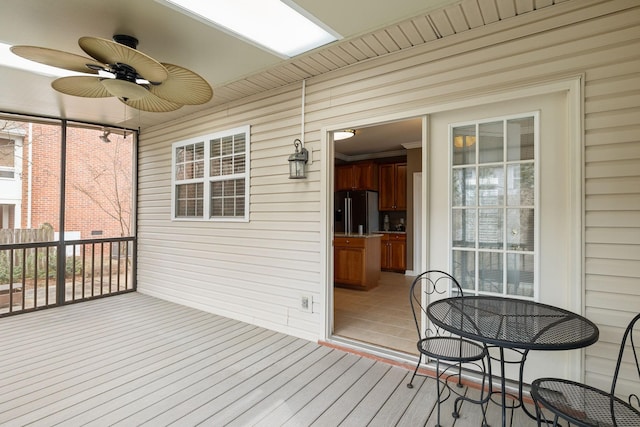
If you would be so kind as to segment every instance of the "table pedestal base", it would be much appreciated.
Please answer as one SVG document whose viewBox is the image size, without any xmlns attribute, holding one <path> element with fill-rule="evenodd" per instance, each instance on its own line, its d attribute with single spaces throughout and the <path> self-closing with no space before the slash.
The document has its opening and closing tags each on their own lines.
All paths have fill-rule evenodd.
<svg viewBox="0 0 640 427">
<path fill-rule="evenodd" d="M 491 401 L 501 406 L 502 410 L 502 427 L 506 427 L 507 423 L 507 408 L 511 409 L 511 417 L 509 425 L 513 426 L 513 411 L 518 408 L 521 408 L 527 416 L 534 420 L 537 419 L 536 415 L 530 412 L 523 403 L 523 380 L 524 366 L 529 350 L 508 349 L 520 355 L 518 360 L 508 361 L 505 358 L 505 347 L 489 346 L 488 349 L 499 348 L 499 357 L 492 357 L 490 354 L 490 359 L 499 362 L 500 368 L 500 391 L 492 391 L 492 383 L 490 386 L 489 395 L 500 394 L 500 399 L 497 403 L 492 396 Z M 509 393 L 506 388 L 505 366 L 509 364 L 515 364 L 519 365 L 518 387 L 517 394 Z M 512 400 L 512 404 L 507 406 L 507 399 Z"/>
</svg>

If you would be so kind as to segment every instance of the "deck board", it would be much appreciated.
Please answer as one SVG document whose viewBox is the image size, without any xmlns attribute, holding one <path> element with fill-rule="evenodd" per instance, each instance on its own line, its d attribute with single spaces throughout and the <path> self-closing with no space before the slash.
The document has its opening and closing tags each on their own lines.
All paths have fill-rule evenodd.
<svg viewBox="0 0 640 427">
<path fill-rule="evenodd" d="M 355 408 L 359 407 L 362 401 L 374 387 L 384 376 L 392 366 L 387 366 L 377 363 L 373 363 L 367 369 L 342 395 L 338 396 L 334 404 L 325 409 L 319 417 L 314 421 L 313 426 L 332 426 L 339 425 Z M 363 423 L 363 419 L 357 419 L 357 423 Z"/>
<path fill-rule="evenodd" d="M 312 344 L 302 344 L 297 340 L 254 362 L 249 369 L 244 369 L 229 377 L 224 381 L 217 384 L 206 393 L 202 393 L 179 406 L 172 408 L 171 418 L 159 418 L 160 424 L 165 424 L 165 420 L 170 419 L 184 425 L 197 425 L 208 420 L 218 420 L 218 412 L 237 401 L 242 400 L 244 396 L 264 381 L 273 376 L 277 376 L 281 371 L 307 353 L 311 348 Z"/>
<path fill-rule="evenodd" d="M 282 401 L 269 413 L 264 417 L 256 422 L 254 425 L 267 427 L 274 426 L 280 426 L 288 421 L 311 402 L 335 381 L 341 377 L 354 365 L 361 359 L 357 356 L 349 354 L 344 354 L 336 363 L 330 366 L 320 375 L 314 378 L 295 394 Z M 310 419 L 309 423 L 313 422 L 316 419 Z"/>
<path fill-rule="evenodd" d="M 408 373 L 405 369 L 391 366 L 386 371 L 383 377 L 376 383 L 362 400 L 358 404 L 346 417 L 341 423 L 346 426 L 353 425 L 368 425 L 376 416 L 378 411 L 389 399 L 398 387 L 403 387 Z"/>
<path fill-rule="evenodd" d="M 287 397 L 296 392 L 305 373 L 314 368 L 321 358 L 325 357 L 331 350 L 325 347 L 318 347 L 310 343 L 309 345 L 305 346 L 306 354 L 300 352 L 301 358 L 292 363 L 284 369 L 274 373 L 265 371 L 263 376 L 256 375 L 253 382 L 248 382 L 242 390 L 244 394 L 238 394 L 236 399 L 226 403 L 224 408 L 220 409 L 217 413 L 209 415 L 207 420 L 224 425 L 234 423 L 238 425 L 247 425 L 251 419 L 259 419 L 265 412 L 263 408 L 267 408 L 283 397 Z"/>
<path fill-rule="evenodd" d="M 284 385 L 276 389 L 271 393 L 263 397 L 258 404 L 246 406 L 244 412 L 229 422 L 228 426 L 239 426 L 253 425 L 258 421 L 265 418 L 290 397 L 302 392 L 309 382 L 324 374 L 325 372 L 344 358 L 344 354 L 329 349 L 321 346 L 321 352 L 322 356 L 311 364 L 307 364 L 304 370 L 300 374 L 288 379 Z M 240 406 L 244 406 L 244 402 L 239 402 Z"/>
<path fill-rule="evenodd" d="M 136 293 L 132 293 L 0 319 L 0 334 L 3 344 L 0 350 L 0 426 L 72 426 L 191 425 L 268 426 L 401 426 L 434 425 L 435 379 L 415 378 L 413 390 L 405 387 L 412 373 L 406 369 L 258 327 Z M 442 424 L 460 427 L 481 425 L 481 412 L 477 405 L 464 403 L 460 420 L 451 419 L 452 398 L 442 405 Z M 521 411 L 515 411 L 513 425 L 534 426 L 534 422 L 522 417 Z M 491 425 L 498 425 L 500 413 L 497 405 L 490 405 L 489 416 Z"/>
</svg>

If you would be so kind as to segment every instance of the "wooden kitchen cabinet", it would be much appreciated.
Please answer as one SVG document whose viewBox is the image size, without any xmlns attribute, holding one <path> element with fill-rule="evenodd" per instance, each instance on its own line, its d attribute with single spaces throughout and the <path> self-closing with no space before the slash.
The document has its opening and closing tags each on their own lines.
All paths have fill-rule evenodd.
<svg viewBox="0 0 640 427">
<path fill-rule="evenodd" d="M 380 263 L 381 235 L 376 236 L 358 237 L 334 237 L 334 281 L 335 285 L 362 290 L 367 290 L 376 286 L 380 278 Z"/>
<path fill-rule="evenodd" d="M 402 233 L 383 233 L 383 237 L 381 239 L 381 269 L 384 270 L 400 272 L 404 273 L 406 270 L 406 234 Z"/>
<path fill-rule="evenodd" d="M 358 162 L 358 163 L 336 166 L 335 169 L 335 187 L 336 191 L 347 190 L 372 190 L 376 191 L 378 188 L 378 168 L 376 164 L 372 162 Z"/>
<path fill-rule="evenodd" d="M 379 211 L 402 211 L 406 210 L 407 204 L 407 163 L 379 164 Z"/>
</svg>

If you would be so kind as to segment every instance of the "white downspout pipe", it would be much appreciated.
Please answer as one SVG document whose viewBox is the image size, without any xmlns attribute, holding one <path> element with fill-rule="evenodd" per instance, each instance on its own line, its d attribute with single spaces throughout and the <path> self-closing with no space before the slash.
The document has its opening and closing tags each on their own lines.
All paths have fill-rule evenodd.
<svg viewBox="0 0 640 427">
<path fill-rule="evenodd" d="M 301 134 L 300 139 L 302 143 L 302 147 L 306 148 L 305 145 L 305 141 L 304 137 L 305 133 L 305 107 L 306 85 L 306 79 L 303 79 L 302 82 L 301 108 Z M 307 164 L 313 164 L 313 159 L 312 150 L 308 147 L 307 149 L 309 153 Z"/>
</svg>

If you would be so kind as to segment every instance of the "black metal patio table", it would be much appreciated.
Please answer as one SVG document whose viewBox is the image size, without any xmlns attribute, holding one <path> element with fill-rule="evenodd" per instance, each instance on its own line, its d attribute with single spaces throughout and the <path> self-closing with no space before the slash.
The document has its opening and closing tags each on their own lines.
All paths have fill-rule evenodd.
<svg viewBox="0 0 640 427">
<path fill-rule="evenodd" d="M 528 300 L 491 296 L 466 296 L 443 299 L 433 302 L 427 307 L 427 316 L 435 325 L 460 336 L 483 343 L 499 349 L 500 376 L 501 386 L 502 425 L 506 427 L 506 399 L 508 394 L 506 390 L 505 363 L 519 363 L 518 393 L 511 408 L 521 407 L 530 418 L 535 418 L 522 403 L 524 363 L 530 350 L 567 350 L 583 348 L 597 342 L 600 332 L 594 323 L 582 316 L 564 309 Z M 517 361 L 505 361 L 505 349 L 514 350 L 521 356 Z"/>
</svg>

